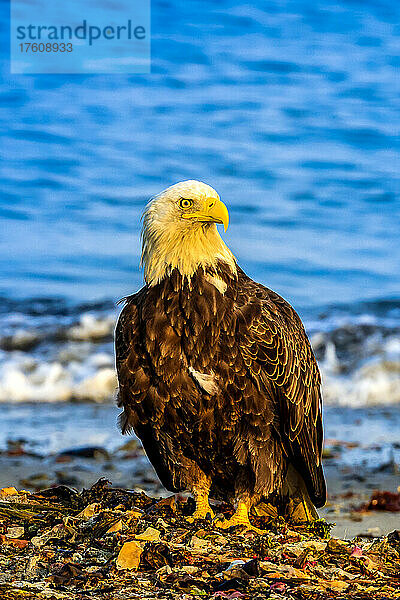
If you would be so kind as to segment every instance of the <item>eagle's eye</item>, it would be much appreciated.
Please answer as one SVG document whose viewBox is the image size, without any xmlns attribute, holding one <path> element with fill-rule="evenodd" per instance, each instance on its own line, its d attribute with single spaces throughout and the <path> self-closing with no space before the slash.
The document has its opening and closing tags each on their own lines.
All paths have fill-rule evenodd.
<svg viewBox="0 0 400 600">
<path fill-rule="evenodd" d="M 193 204 L 193 200 L 189 199 L 181 198 L 179 202 L 179 204 L 180 208 L 185 209 L 186 209 L 192 206 Z"/>
</svg>

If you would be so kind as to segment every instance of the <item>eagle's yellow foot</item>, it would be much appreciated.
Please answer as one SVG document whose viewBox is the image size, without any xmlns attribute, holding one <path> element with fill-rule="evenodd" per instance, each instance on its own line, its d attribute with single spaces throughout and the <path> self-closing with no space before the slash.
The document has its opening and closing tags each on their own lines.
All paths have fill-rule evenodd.
<svg viewBox="0 0 400 600">
<path fill-rule="evenodd" d="M 187 517 L 187 522 L 192 523 L 198 519 L 206 519 L 209 515 L 212 520 L 215 515 L 209 503 L 208 497 L 208 493 L 201 492 L 203 493 L 195 493 L 196 508 L 194 513 L 191 516 Z"/>
<path fill-rule="evenodd" d="M 244 526 L 246 530 L 254 531 L 261 535 L 266 532 L 252 525 L 249 520 L 248 513 L 248 508 L 247 504 L 243 502 L 239 502 L 237 509 L 233 516 L 229 519 L 222 521 L 218 521 L 214 524 L 218 527 L 224 529 L 228 529 L 235 526 Z"/>
<path fill-rule="evenodd" d="M 188 522 L 191 523 L 198 519 L 205 519 L 209 517 L 213 519 L 215 515 L 211 507 L 209 506 L 208 508 L 200 509 L 196 508 L 195 512 L 190 516 L 186 518 Z"/>
</svg>

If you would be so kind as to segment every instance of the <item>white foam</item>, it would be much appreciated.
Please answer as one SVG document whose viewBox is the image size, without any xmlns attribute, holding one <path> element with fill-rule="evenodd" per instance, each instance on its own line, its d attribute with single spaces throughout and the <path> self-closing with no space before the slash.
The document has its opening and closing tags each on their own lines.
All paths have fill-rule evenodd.
<svg viewBox="0 0 400 600">
<path fill-rule="evenodd" d="M 400 403 L 400 361 L 383 358 L 365 364 L 355 371 L 345 375 L 338 375 L 325 364 L 321 365 L 323 384 L 324 403 L 346 405 L 356 407 L 395 404 Z"/>
<path fill-rule="evenodd" d="M 101 354 L 97 356 L 93 355 L 83 362 L 72 361 L 65 364 L 56 361 L 48 362 L 25 357 L 22 353 L 15 352 L 0 365 L 0 402 L 22 402 L 26 401 L 45 402 L 62 402 L 74 399 L 101 402 L 111 400 L 115 392 L 117 383 L 114 367 L 109 366 L 112 362 L 112 357 Z"/>
<path fill-rule="evenodd" d="M 100 368 L 93 377 L 89 377 L 84 380 L 76 387 L 75 392 L 76 397 L 82 400 L 87 399 L 99 402 L 111 399 L 115 392 L 116 391 L 117 383 L 116 375 L 114 369 L 107 367 L 109 368 Z"/>
<path fill-rule="evenodd" d="M 90 313 L 86 313 L 81 316 L 79 324 L 72 327 L 68 330 L 68 337 L 73 340 L 96 340 L 110 336 L 114 330 L 115 320 L 113 316 L 105 317 L 97 317 Z"/>
</svg>

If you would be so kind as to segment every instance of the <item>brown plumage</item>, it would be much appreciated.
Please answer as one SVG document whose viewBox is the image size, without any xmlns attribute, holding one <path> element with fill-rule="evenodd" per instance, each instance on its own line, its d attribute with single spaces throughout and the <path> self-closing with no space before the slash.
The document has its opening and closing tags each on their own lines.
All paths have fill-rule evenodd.
<svg viewBox="0 0 400 600">
<path fill-rule="evenodd" d="M 204 516 L 200 504 L 208 496 L 245 503 L 248 508 L 263 496 L 273 503 L 280 502 L 287 491 L 286 482 L 289 464 L 303 481 L 313 504 L 318 507 L 325 503 L 325 485 L 321 462 L 322 435 L 320 375 L 311 347 L 300 319 L 292 307 L 276 293 L 250 279 L 238 266 L 217 233 L 218 242 L 213 261 L 193 256 L 193 268 L 186 274 L 168 258 L 168 243 L 159 239 L 156 246 L 148 248 L 147 283 L 138 293 L 126 298 L 116 329 L 116 357 L 119 382 L 119 404 L 123 409 L 121 424 L 123 433 L 133 430 L 139 438 L 163 485 L 171 491 L 192 490 L 198 503 L 199 516 Z M 196 227 L 197 235 L 215 236 L 215 223 L 224 219 L 211 202 L 218 197 L 212 188 L 195 182 L 185 182 L 171 188 L 155 199 L 150 209 L 172 197 L 175 203 L 187 198 L 196 198 L 190 208 L 194 219 L 185 218 L 185 227 Z M 150 257 L 161 256 L 164 271 L 159 275 Z M 149 243 L 145 219 L 155 220 L 148 208 L 145 218 L 144 251 Z M 213 210 L 214 220 L 204 218 Z M 200 206 L 202 211 L 193 212 Z"/>
</svg>

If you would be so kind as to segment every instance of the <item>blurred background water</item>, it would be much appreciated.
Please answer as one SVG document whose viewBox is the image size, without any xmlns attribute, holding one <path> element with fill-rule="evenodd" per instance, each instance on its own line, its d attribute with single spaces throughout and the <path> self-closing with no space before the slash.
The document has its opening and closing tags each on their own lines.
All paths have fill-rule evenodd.
<svg viewBox="0 0 400 600">
<path fill-rule="evenodd" d="M 140 215 L 149 196 L 182 179 L 201 179 L 215 187 L 229 208 L 232 220 L 225 239 L 248 274 L 285 296 L 303 316 L 323 370 L 326 402 L 354 406 L 400 403 L 400 201 L 400 114 L 399 107 L 400 5 L 387 0 L 301 0 L 242 3 L 234 0 L 173 2 L 156 0 L 152 4 L 152 73 L 148 75 L 72 75 L 10 76 L 7 59 L 2 62 L 0 124 L 2 148 L 0 214 L 0 398 L 1 402 L 81 400 L 109 401 L 115 389 L 112 342 L 116 300 L 140 288 Z M 3 40 L 7 38 L 7 18 L 1 22 Z"/>
</svg>

